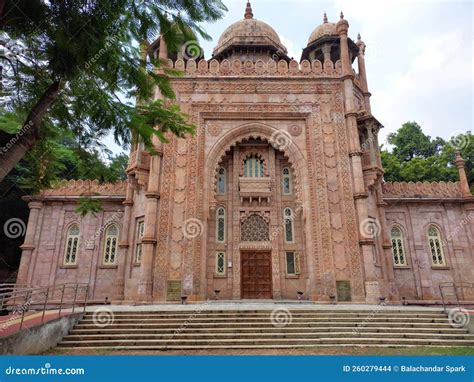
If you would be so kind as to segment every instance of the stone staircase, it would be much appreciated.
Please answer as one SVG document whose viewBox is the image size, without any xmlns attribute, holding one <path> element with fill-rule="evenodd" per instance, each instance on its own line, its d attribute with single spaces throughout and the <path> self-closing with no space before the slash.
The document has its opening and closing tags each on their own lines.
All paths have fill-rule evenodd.
<svg viewBox="0 0 474 382">
<path fill-rule="evenodd" d="M 96 313 L 88 312 L 82 319 L 58 345 L 58 347 L 71 349 L 160 350 L 250 349 L 265 349 L 328 346 L 474 346 L 474 334 L 469 334 L 467 329 L 452 327 L 446 314 L 439 310 L 359 310 L 322 310 L 299 309 L 251 310 L 213 310 L 199 311 L 190 309 L 186 311 L 131 311 L 109 312 L 105 320 Z"/>
</svg>

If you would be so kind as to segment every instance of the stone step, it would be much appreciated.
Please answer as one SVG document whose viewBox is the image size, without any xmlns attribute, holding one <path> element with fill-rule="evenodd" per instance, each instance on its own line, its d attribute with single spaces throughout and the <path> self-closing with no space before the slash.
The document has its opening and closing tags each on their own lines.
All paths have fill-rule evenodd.
<svg viewBox="0 0 474 382">
<path fill-rule="evenodd" d="M 214 322 L 202 323 L 191 321 L 187 323 L 144 323 L 138 322 L 131 324 L 118 323 L 114 322 L 105 327 L 109 328 L 131 329 L 136 328 L 166 328 L 175 330 L 181 327 L 194 328 L 207 328 L 212 331 L 215 328 L 227 327 L 232 328 L 245 326 L 257 328 L 269 328 L 276 327 L 268 320 L 262 323 L 248 322 L 236 322 L 238 323 L 226 322 L 216 323 Z M 374 322 L 370 321 L 362 323 L 360 322 L 292 322 L 285 326 L 289 327 L 296 326 L 317 327 L 328 327 L 329 325 L 333 327 L 340 326 L 348 326 L 356 328 L 360 325 L 367 327 L 380 326 L 380 322 Z M 423 322 L 419 323 L 403 322 L 383 322 L 383 326 L 387 327 L 410 328 L 451 328 L 450 322 L 440 323 L 427 323 Z M 80 329 L 96 329 L 101 326 L 91 323 L 85 323 L 81 322 L 74 327 Z"/>
<path fill-rule="evenodd" d="M 141 323 L 172 323 L 181 324 L 185 322 L 195 322 L 204 323 L 211 322 L 215 323 L 220 322 L 230 323 L 245 322 L 253 322 L 258 323 L 271 321 L 272 317 L 268 316 L 264 317 L 249 318 L 245 317 L 219 318 L 210 318 L 192 317 L 188 319 L 158 318 L 151 317 L 135 318 L 121 318 L 113 316 L 113 322 L 126 324 Z M 371 322 L 406 322 L 407 320 L 418 323 L 444 323 L 449 321 L 446 317 L 436 318 L 419 318 L 415 317 L 411 318 L 403 317 L 368 317 L 364 320 L 360 320 L 360 322 L 370 321 Z M 354 317 L 328 317 L 324 318 L 318 317 L 291 317 L 281 316 L 282 321 L 301 322 L 354 322 Z M 95 322 L 94 318 L 83 318 L 80 323 L 87 324 Z M 274 319 L 278 320 L 278 316 Z"/>
<path fill-rule="evenodd" d="M 153 312 L 146 313 L 138 312 L 133 313 L 125 312 L 112 312 L 114 317 L 131 319 L 136 318 L 167 318 L 171 319 L 195 317 L 204 318 L 225 318 L 242 317 L 249 318 L 270 317 L 272 312 L 264 312 L 248 313 L 244 312 L 234 313 L 201 313 L 191 312 L 175 313 Z M 414 314 L 382 312 L 353 312 L 341 313 L 337 312 L 337 316 L 342 317 L 366 317 L 370 316 L 379 317 L 391 317 L 414 318 L 444 318 L 447 316 L 443 313 L 418 313 Z M 323 318 L 335 316 L 335 312 L 301 312 L 292 310 L 294 311 L 290 311 L 292 317 L 316 317 Z M 95 314 L 90 312 L 85 314 L 84 318 L 92 318 Z"/>
<path fill-rule="evenodd" d="M 107 321 L 102 322 L 100 317 L 95 321 L 93 312 L 87 312 L 83 318 L 59 344 L 61 348 L 142 350 L 193 349 L 199 350 L 208 349 L 292 348 L 297 347 L 336 346 L 474 346 L 474 335 L 469 334 L 466 329 L 452 327 L 445 313 L 441 311 L 425 310 L 408 311 L 404 310 L 389 311 L 375 307 L 374 310 L 301 310 L 291 309 L 291 317 L 283 310 L 272 319 L 272 310 L 225 310 L 209 311 L 189 310 L 165 312 L 161 311 L 114 311 Z"/>
<path fill-rule="evenodd" d="M 210 341 L 201 339 L 178 339 L 169 340 L 149 339 L 133 340 L 124 338 L 117 340 L 63 341 L 59 342 L 58 347 L 64 347 L 75 348 L 87 346 L 91 347 L 98 346 L 111 348 L 111 347 L 128 345 L 140 348 L 141 346 L 176 347 L 182 345 L 207 346 L 214 345 L 265 345 L 278 344 L 276 345 L 290 344 L 296 347 L 303 344 L 309 345 L 326 344 L 330 344 L 337 345 L 346 343 L 370 345 L 375 344 L 391 344 L 443 346 L 474 346 L 474 340 L 456 339 L 421 339 L 403 338 L 397 337 L 393 338 L 368 337 L 358 338 L 354 337 L 348 338 L 342 338 L 322 337 L 320 338 L 300 338 L 296 339 L 280 338 L 276 338 L 264 339 L 260 338 L 250 339 L 214 339 Z"/>
<path fill-rule="evenodd" d="M 368 337 L 389 338 L 393 337 L 395 333 L 369 332 L 359 332 L 355 333 L 349 332 L 304 333 L 286 333 L 284 332 L 276 333 L 198 333 L 182 333 L 152 334 L 97 334 L 77 335 L 71 334 L 64 338 L 64 341 L 85 341 L 134 339 L 139 340 L 147 339 L 159 340 L 163 339 L 179 341 L 186 339 L 194 339 L 212 341 L 219 339 L 254 339 L 258 340 L 268 338 L 276 339 L 281 338 L 296 339 L 303 338 L 307 339 L 332 338 L 345 338 L 349 337 L 364 338 Z M 474 335 L 464 334 L 438 334 L 416 333 L 405 333 L 396 335 L 400 338 L 416 338 L 429 340 L 434 339 L 474 340 Z"/>
<path fill-rule="evenodd" d="M 338 327 L 307 327 L 303 326 L 283 327 L 280 328 L 272 326 L 267 328 L 244 327 L 228 328 L 224 327 L 220 328 L 214 328 L 211 332 L 230 333 L 271 333 L 275 332 L 294 333 L 303 332 L 314 333 L 337 332 L 352 332 L 356 330 L 359 332 L 385 332 L 389 331 L 392 333 L 421 333 L 444 334 L 468 334 L 468 329 L 456 328 L 435 329 L 429 328 L 406 328 L 368 327 L 364 326 L 360 327 L 346 327 L 342 326 Z M 72 329 L 69 334 L 74 335 L 101 334 L 124 334 L 124 330 L 119 328 L 117 329 L 107 327 L 100 329 L 96 327 L 89 329 Z M 126 335 L 131 334 L 166 334 L 174 331 L 177 329 L 134 328 L 126 330 Z M 191 328 L 187 327 L 179 328 L 182 332 L 203 333 L 208 333 L 210 328 Z"/>
<path fill-rule="evenodd" d="M 182 350 L 197 351 L 230 350 L 242 350 L 251 349 L 255 350 L 278 349 L 311 348 L 328 348 L 336 346 L 331 343 L 323 344 L 319 344 L 300 344 L 296 346 L 292 344 L 249 345 L 232 345 L 228 344 L 224 345 L 215 345 L 209 346 L 201 345 L 195 346 L 191 345 L 163 346 L 148 346 L 144 345 L 138 346 L 81 346 L 81 350 L 86 351 L 145 351 L 161 351 Z M 336 347 L 349 348 L 364 348 L 368 347 L 377 348 L 385 348 L 389 347 L 394 348 L 408 348 L 422 346 L 419 344 L 403 344 L 395 343 L 375 344 L 346 343 L 342 344 L 337 344 Z M 437 344 L 436 347 L 444 347 L 448 348 L 454 346 L 458 346 L 457 344 L 451 345 L 441 344 Z M 66 350 L 77 350 L 76 347 L 65 346 L 61 346 L 61 349 Z"/>
</svg>

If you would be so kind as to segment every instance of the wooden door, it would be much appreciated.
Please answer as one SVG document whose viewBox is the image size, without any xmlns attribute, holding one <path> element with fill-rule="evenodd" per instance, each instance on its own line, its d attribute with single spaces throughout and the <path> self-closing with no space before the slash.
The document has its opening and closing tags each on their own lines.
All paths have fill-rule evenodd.
<svg viewBox="0 0 474 382">
<path fill-rule="evenodd" d="M 243 251 L 241 254 L 241 298 L 246 299 L 272 299 L 272 277 L 271 256 L 271 252 L 267 251 Z"/>
</svg>

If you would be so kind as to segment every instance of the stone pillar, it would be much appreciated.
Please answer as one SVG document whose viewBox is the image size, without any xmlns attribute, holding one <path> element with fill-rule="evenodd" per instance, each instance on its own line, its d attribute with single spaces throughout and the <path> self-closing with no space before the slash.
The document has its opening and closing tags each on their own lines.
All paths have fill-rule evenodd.
<svg viewBox="0 0 474 382">
<path fill-rule="evenodd" d="M 162 155 L 159 145 L 158 138 L 153 137 L 155 149 L 159 152 L 151 158 L 147 192 L 145 194 L 146 199 L 145 204 L 144 233 L 142 243 L 141 276 L 139 290 L 139 296 L 146 301 L 151 300 L 153 295 L 153 262 L 157 240 L 157 225 L 158 209 L 160 194 L 160 174 Z M 161 295 L 158 291 L 158 295 L 164 296 L 164 290 Z"/>
<path fill-rule="evenodd" d="M 28 272 L 32 255 L 35 248 L 35 234 L 38 223 L 41 207 L 42 209 L 43 204 L 41 201 L 37 201 L 33 200 L 28 203 L 28 207 L 30 208 L 30 212 L 26 231 L 25 236 L 24 242 L 21 246 L 22 252 L 19 268 L 17 276 L 16 284 L 20 285 L 24 285 L 29 284 L 28 276 Z"/>
<path fill-rule="evenodd" d="M 355 201 L 356 214 L 358 215 L 360 244 L 365 273 L 366 299 L 367 302 L 375 303 L 380 295 L 377 278 L 374 259 L 374 238 L 367 234 L 370 229 L 363 229 L 370 224 L 368 217 L 368 194 L 365 189 L 362 165 L 362 154 L 360 144 L 357 122 L 357 113 L 355 109 L 353 82 L 353 74 L 350 60 L 347 34 L 348 32 L 349 24 L 341 12 L 341 17 L 336 26 L 340 39 L 340 52 L 343 74 L 342 78 L 344 86 L 345 112 L 346 126 L 348 130 L 349 144 L 349 153 L 352 171 L 354 199 Z"/>
<path fill-rule="evenodd" d="M 130 255 L 130 224 L 132 217 L 131 215 L 132 211 L 134 191 L 132 187 L 132 180 L 130 175 L 127 182 L 126 198 L 123 204 L 125 207 L 122 226 L 121 239 L 118 245 L 119 251 L 117 278 L 114 293 L 114 299 L 119 300 L 123 300 L 125 297 L 125 276 L 128 262 Z"/>
<path fill-rule="evenodd" d="M 358 35 L 358 39 L 356 44 L 359 49 L 357 58 L 358 62 L 358 66 L 359 76 L 363 89 L 362 89 L 364 97 L 364 105 L 367 112 L 371 115 L 371 111 L 370 98 L 371 94 L 368 90 L 367 76 L 365 62 L 365 51 L 366 45 L 361 39 L 360 33 Z"/>
<path fill-rule="evenodd" d="M 153 274 L 154 258 L 157 240 L 157 226 L 158 210 L 160 194 L 160 175 L 162 156 L 162 143 L 155 134 L 152 138 L 154 148 L 157 153 L 151 157 L 147 191 L 145 194 L 146 199 L 145 203 L 144 234 L 142 241 L 141 275 L 138 293 L 139 297 L 145 301 L 150 301 L 153 297 Z M 167 46 L 162 34 L 160 40 L 159 59 L 166 61 L 168 58 Z M 164 300 L 166 291 L 156 291 L 154 295 Z"/>
<path fill-rule="evenodd" d="M 463 158 L 461 156 L 459 152 L 458 153 L 457 151 L 456 156 L 455 164 L 458 169 L 459 175 L 460 185 L 463 198 L 464 197 L 471 197 L 472 195 L 469 186 L 465 170 L 465 162 Z"/>
<path fill-rule="evenodd" d="M 326 44 L 322 46 L 321 50 L 323 54 L 323 59 L 324 61 L 328 60 L 331 61 L 331 45 L 327 44 Z"/>
<path fill-rule="evenodd" d="M 239 245 L 240 241 L 240 208 L 241 204 L 240 199 L 240 195 L 238 189 L 240 173 L 239 147 L 238 145 L 234 147 L 233 154 L 233 181 L 232 194 L 233 200 L 231 213 L 233 217 L 232 230 L 233 235 L 232 238 L 232 253 L 231 253 L 233 265 L 232 272 L 232 299 L 237 300 L 241 298 L 241 261 Z M 214 169 L 210 169 L 212 175 Z"/>
</svg>

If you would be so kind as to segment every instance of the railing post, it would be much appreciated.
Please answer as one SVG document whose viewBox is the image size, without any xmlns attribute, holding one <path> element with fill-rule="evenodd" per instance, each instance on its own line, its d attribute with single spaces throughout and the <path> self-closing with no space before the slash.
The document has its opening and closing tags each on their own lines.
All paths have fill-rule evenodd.
<svg viewBox="0 0 474 382">
<path fill-rule="evenodd" d="M 63 301 L 64 297 L 64 293 L 66 285 L 64 283 L 62 287 L 61 298 L 59 308 L 59 313 L 58 317 L 60 317 L 62 308 Z"/>
<path fill-rule="evenodd" d="M 25 302 L 22 309 L 22 315 L 19 330 L 19 332 L 22 328 L 23 323 L 25 314 L 26 307 L 30 298 L 31 293 L 32 293 L 31 291 L 27 291 L 26 296 Z"/>
<path fill-rule="evenodd" d="M 73 306 L 72 313 L 74 313 L 75 309 L 75 304 L 77 296 L 78 284 L 75 285 L 75 290 L 73 302 Z"/>
<path fill-rule="evenodd" d="M 46 288 L 45 299 L 43 309 L 41 323 L 45 322 L 44 321 L 45 314 L 47 306 L 47 304 L 49 296 L 49 287 Z"/>
<path fill-rule="evenodd" d="M 456 299 L 456 302 L 459 310 L 460 306 L 459 298 L 458 296 L 456 283 L 453 282 L 453 286 Z"/>
<path fill-rule="evenodd" d="M 442 299 L 443 309 L 443 310 L 446 315 L 446 308 L 444 299 L 443 288 L 442 284 L 439 284 L 440 294 Z"/>
<path fill-rule="evenodd" d="M 84 306 L 83 313 L 87 312 L 86 311 L 87 300 L 88 296 L 89 287 L 88 283 L 85 287 L 85 293 Z"/>
</svg>

